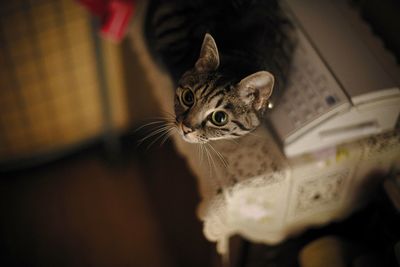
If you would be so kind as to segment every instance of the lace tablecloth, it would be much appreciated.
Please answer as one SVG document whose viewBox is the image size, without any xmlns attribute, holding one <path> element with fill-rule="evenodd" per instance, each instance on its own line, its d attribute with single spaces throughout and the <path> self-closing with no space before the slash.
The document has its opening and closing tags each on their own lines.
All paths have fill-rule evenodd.
<svg viewBox="0 0 400 267">
<path fill-rule="evenodd" d="M 183 143 L 177 137 L 176 142 L 197 177 L 202 198 L 198 211 L 199 218 L 204 221 L 204 233 L 208 239 L 217 242 L 218 249 L 222 254 L 226 251 L 229 237 L 235 234 L 240 234 L 251 241 L 272 244 L 279 242 L 291 235 L 295 234 L 315 225 L 321 225 L 331 221 L 341 219 L 365 203 L 375 183 L 372 174 L 388 172 L 392 165 L 400 164 L 400 135 L 395 133 L 384 134 L 337 147 L 319 155 L 308 155 L 289 160 L 284 157 L 267 130 L 261 128 L 255 134 L 239 139 L 237 143 L 227 142 L 214 143 L 215 148 L 227 159 L 228 167 L 219 164 L 215 173 L 210 174 L 210 169 L 206 163 L 200 163 L 199 157 L 190 145 Z"/>
<path fill-rule="evenodd" d="M 260 127 L 257 131 L 242 138 L 231 141 L 219 141 L 212 144 L 223 156 L 227 164 L 227 167 L 212 150 L 213 160 L 209 161 L 205 154 L 199 153 L 197 145 L 186 143 L 178 136 L 174 136 L 174 141 L 178 150 L 186 159 L 197 179 L 202 200 L 198 209 L 198 215 L 204 224 L 204 234 L 209 240 L 217 243 L 218 251 L 222 253 L 227 251 L 229 237 L 235 234 L 239 234 L 252 241 L 273 244 L 313 226 L 344 218 L 367 200 L 373 181 L 367 178 L 376 171 L 387 172 L 393 164 L 399 165 L 400 153 L 400 138 L 398 133 L 388 133 L 343 145 L 316 155 L 306 155 L 289 160 L 285 158 L 266 128 Z M 146 72 L 153 89 L 153 93 L 164 111 L 173 112 L 173 86 L 169 76 L 165 73 L 152 61 L 142 37 L 142 15 L 143 9 L 139 6 L 135 22 L 131 29 L 132 46 Z"/>
</svg>

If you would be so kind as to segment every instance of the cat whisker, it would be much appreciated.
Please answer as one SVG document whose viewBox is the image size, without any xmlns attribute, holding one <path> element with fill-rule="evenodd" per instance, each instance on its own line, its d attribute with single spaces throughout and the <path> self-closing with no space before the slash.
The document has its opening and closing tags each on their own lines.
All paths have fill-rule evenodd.
<svg viewBox="0 0 400 267">
<path fill-rule="evenodd" d="M 209 176 L 211 179 L 212 175 L 212 171 L 213 171 L 211 164 L 212 162 L 212 158 L 208 150 L 207 146 L 204 145 L 203 147 L 206 155 L 207 156 L 207 160 L 209 167 Z"/>
<path fill-rule="evenodd" d="M 174 127 L 174 126 L 166 124 L 164 124 L 159 126 L 147 135 L 141 139 L 139 141 L 138 145 L 140 145 L 146 140 L 157 135 L 166 131 L 172 127 Z"/>
<path fill-rule="evenodd" d="M 214 171 L 214 174 L 217 174 L 217 167 L 216 162 L 215 162 L 212 154 L 212 150 L 209 150 L 211 159 L 211 161 L 213 168 L 212 170 Z"/>
<path fill-rule="evenodd" d="M 148 145 L 146 149 L 147 149 L 147 150 L 159 140 L 164 137 L 164 139 L 166 135 L 168 139 L 168 133 L 173 129 L 169 128 L 164 128 L 166 129 L 161 129 L 163 130 L 158 133 L 160 133 L 159 136 L 158 136 Z M 161 142 L 162 144 L 162 141 Z"/>
<path fill-rule="evenodd" d="M 206 156 L 207 156 L 206 151 L 206 143 L 200 143 L 201 151 L 202 152 L 201 157 L 203 161 Z"/>
<path fill-rule="evenodd" d="M 175 133 L 176 129 L 177 128 L 173 127 L 169 129 L 165 135 L 165 136 L 161 142 L 160 145 L 161 146 Z"/>
<path fill-rule="evenodd" d="M 206 144 L 210 147 L 210 148 L 217 156 L 221 162 L 224 167 L 226 168 L 228 167 L 228 163 L 227 161 L 221 153 L 215 149 L 213 145 L 209 143 Z"/>
<path fill-rule="evenodd" d="M 227 141 L 232 142 L 237 145 L 240 143 L 236 140 L 234 139 L 226 139 Z"/>
<path fill-rule="evenodd" d="M 165 110 L 160 111 L 164 114 L 162 115 L 165 115 L 165 117 L 169 118 L 173 118 L 171 119 L 175 120 L 175 114 Z"/>
<path fill-rule="evenodd" d="M 200 154 L 201 144 L 197 144 L 196 147 L 196 151 L 197 157 L 199 160 L 200 164 L 202 164 L 201 153 Z"/>
<path fill-rule="evenodd" d="M 200 162 L 202 163 L 204 160 L 204 145 L 203 144 L 199 144 L 200 152 Z"/>
<path fill-rule="evenodd" d="M 169 123 L 164 120 L 158 120 L 156 121 L 152 121 L 141 126 L 134 130 L 134 132 L 137 132 L 147 127 L 153 126 L 159 124 L 164 124 Z"/>
</svg>

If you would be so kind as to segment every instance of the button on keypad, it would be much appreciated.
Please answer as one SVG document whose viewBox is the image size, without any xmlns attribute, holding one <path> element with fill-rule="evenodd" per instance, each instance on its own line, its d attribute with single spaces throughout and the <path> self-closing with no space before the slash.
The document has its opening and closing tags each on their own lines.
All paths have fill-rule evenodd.
<svg viewBox="0 0 400 267">
<path fill-rule="evenodd" d="M 296 127 L 298 127 L 314 119 L 328 110 L 340 101 L 338 98 L 330 89 L 326 77 L 321 72 L 317 71 L 309 64 L 304 64 L 305 68 L 297 68 L 293 71 L 288 83 L 287 93 L 285 91 L 284 101 L 281 102 L 287 112 L 288 117 Z"/>
</svg>

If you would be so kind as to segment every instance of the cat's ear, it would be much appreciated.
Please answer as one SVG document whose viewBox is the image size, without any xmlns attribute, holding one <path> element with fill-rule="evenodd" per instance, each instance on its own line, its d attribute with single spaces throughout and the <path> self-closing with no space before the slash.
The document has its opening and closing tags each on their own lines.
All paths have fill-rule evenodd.
<svg viewBox="0 0 400 267">
<path fill-rule="evenodd" d="M 266 71 L 260 71 L 246 77 L 239 82 L 237 86 L 238 93 L 240 97 L 245 103 L 253 106 L 257 111 L 263 109 L 272 93 L 274 84 L 274 76 L 270 73 Z"/>
<path fill-rule="evenodd" d="M 202 45 L 199 58 L 195 64 L 195 69 L 200 72 L 204 73 L 205 72 L 215 71 L 218 68 L 219 64 L 219 55 L 217 47 L 215 42 L 213 38 L 210 34 L 206 33 Z"/>
</svg>

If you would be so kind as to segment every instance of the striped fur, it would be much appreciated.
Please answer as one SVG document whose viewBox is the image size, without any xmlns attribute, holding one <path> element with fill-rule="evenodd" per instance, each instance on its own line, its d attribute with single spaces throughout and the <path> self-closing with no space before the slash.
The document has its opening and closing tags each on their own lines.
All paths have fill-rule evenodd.
<svg viewBox="0 0 400 267">
<path fill-rule="evenodd" d="M 260 125 L 267 101 L 271 96 L 273 87 L 275 83 L 273 99 L 285 84 L 284 78 L 289 68 L 292 43 L 288 35 L 291 25 L 282 13 L 277 0 L 152 0 L 147 15 L 145 33 L 151 50 L 171 74 L 177 86 L 175 102 L 176 123 L 186 141 L 195 143 L 221 139 L 236 138 L 247 134 Z M 222 111 L 229 119 L 222 125 L 216 125 L 212 119 L 213 112 Z M 183 104 L 182 97 L 186 89 L 193 93 L 194 103 L 190 106 Z"/>
<path fill-rule="evenodd" d="M 195 68 L 185 73 L 180 80 L 176 91 L 175 104 L 176 123 L 178 124 L 178 128 L 182 129 L 182 124 L 191 131 L 187 133 L 181 129 L 181 134 L 186 141 L 196 143 L 202 143 L 210 140 L 214 140 L 236 138 L 243 136 L 252 131 L 260 125 L 262 116 L 266 101 L 261 109 L 257 109 L 253 104 L 249 104 L 244 97 L 240 95 L 243 89 L 240 83 L 233 84 L 217 73 L 212 74 L 208 73 L 200 73 Z M 215 111 L 222 111 L 226 113 L 229 121 L 224 125 L 218 126 L 212 123 L 211 116 Z M 182 95 L 185 90 L 192 90 L 195 100 L 193 105 L 189 107 L 184 104 L 182 100 Z"/>
</svg>

